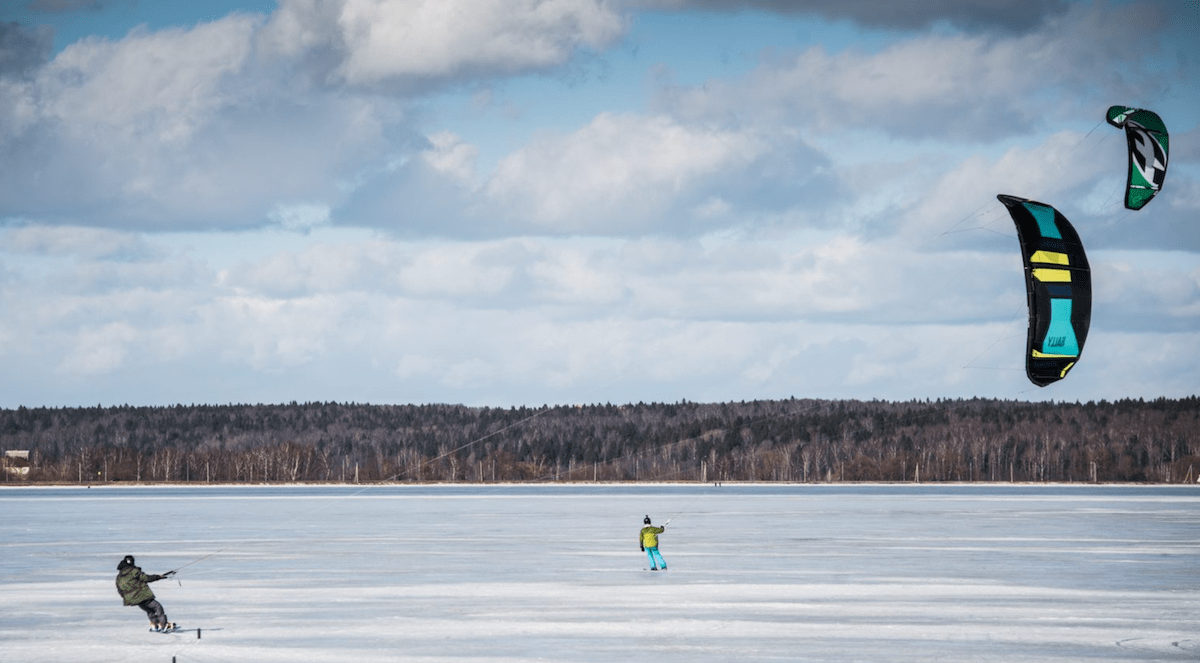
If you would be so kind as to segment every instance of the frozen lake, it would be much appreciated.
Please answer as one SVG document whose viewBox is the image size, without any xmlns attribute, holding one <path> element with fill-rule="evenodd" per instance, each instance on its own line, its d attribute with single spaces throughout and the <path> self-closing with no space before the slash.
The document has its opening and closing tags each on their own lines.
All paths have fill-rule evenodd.
<svg viewBox="0 0 1200 663">
<path fill-rule="evenodd" d="M 1200 486 L 928 485 L 688 485 L 380 486 L 0 488 L 0 662 L 152 662 L 156 663 L 446 661 L 845 661 L 1175 661 L 1200 659 Z M 113 585 L 118 561 L 129 553 L 148 574 L 179 568 L 177 577 L 151 585 L 172 620 L 202 633 L 150 634 L 142 611 L 122 605 Z M 660 546 L 671 570 L 651 573 L 636 538 L 646 513 L 658 524 L 672 518 Z"/>
</svg>

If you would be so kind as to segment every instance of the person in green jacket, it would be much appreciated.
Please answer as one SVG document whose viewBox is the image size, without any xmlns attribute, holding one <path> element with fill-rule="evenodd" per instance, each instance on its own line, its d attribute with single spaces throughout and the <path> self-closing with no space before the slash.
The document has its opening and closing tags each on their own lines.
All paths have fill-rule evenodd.
<svg viewBox="0 0 1200 663">
<path fill-rule="evenodd" d="M 650 518 L 647 514 L 644 519 L 644 526 L 641 530 L 639 536 L 639 542 L 642 550 L 648 554 L 651 571 L 657 571 L 661 567 L 662 570 L 667 570 L 667 566 L 658 549 L 658 535 L 665 532 L 665 525 L 662 527 L 652 527 Z"/>
<path fill-rule="evenodd" d="M 156 599 L 148 584 L 175 575 L 175 570 L 162 575 L 145 574 L 135 563 L 133 555 L 127 555 L 118 565 L 118 574 L 116 578 L 116 587 L 126 606 L 137 606 L 147 613 L 154 631 L 166 631 L 175 629 L 175 624 L 168 621 L 163 607 Z"/>
</svg>

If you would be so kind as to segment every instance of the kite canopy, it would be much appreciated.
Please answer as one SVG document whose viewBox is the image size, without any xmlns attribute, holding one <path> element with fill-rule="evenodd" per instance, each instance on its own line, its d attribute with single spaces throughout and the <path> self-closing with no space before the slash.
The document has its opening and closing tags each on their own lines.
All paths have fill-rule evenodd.
<svg viewBox="0 0 1200 663">
<path fill-rule="evenodd" d="M 1169 138 L 1165 125 L 1157 114 L 1151 111 L 1122 106 L 1111 106 L 1107 112 L 1107 121 L 1116 128 L 1125 128 L 1127 140 L 1129 161 L 1125 207 L 1131 210 L 1138 210 L 1147 204 L 1162 187 L 1167 167 Z"/>
<path fill-rule="evenodd" d="M 1065 217 L 1049 205 L 1009 195 L 997 195 L 998 199 L 1006 206 L 1016 226 L 1023 258 L 1029 315 L 1026 357 L 1026 371 L 1030 381 L 1041 387 L 1064 378 L 1079 359 L 1089 329 L 1091 310 L 1091 293 L 1090 270 L 1083 247 L 1075 230 Z"/>
</svg>

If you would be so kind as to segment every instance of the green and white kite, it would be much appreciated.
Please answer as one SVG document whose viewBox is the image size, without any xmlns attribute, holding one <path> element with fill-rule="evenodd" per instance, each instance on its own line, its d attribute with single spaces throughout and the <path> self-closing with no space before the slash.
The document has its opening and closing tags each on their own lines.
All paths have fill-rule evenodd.
<svg viewBox="0 0 1200 663">
<path fill-rule="evenodd" d="M 1111 106 L 1107 112 L 1107 122 L 1115 127 L 1125 129 L 1127 138 L 1129 161 L 1125 207 L 1131 210 L 1138 210 L 1145 206 L 1161 188 L 1165 177 L 1168 159 L 1168 133 L 1162 119 L 1152 111 L 1122 106 Z"/>
</svg>

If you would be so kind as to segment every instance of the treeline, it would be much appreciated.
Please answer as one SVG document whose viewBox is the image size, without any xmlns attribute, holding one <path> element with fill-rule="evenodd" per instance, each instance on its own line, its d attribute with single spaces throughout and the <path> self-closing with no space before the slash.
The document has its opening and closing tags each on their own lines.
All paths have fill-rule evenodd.
<svg viewBox="0 0 1200 663">
<path fill-rule="evenodd" d="M 29 450 L 28 475 L 5 472 L 2 480 L 40 482 L 309 482 L 710 481 L 833 482 L 850 481 L 1117 482 L 1196 482 L 1200 464 L 1200 397 L 1079 403 L 1035 403 L 982 399 L 893 402 L 798 400 L 737 402 L 479 408 L 456 405 L 380 405 L 324 403 L 273 405 L 181 405 L 169 407 L 22 408 L 0 410 L 0 450 Z"/>
</svg>

